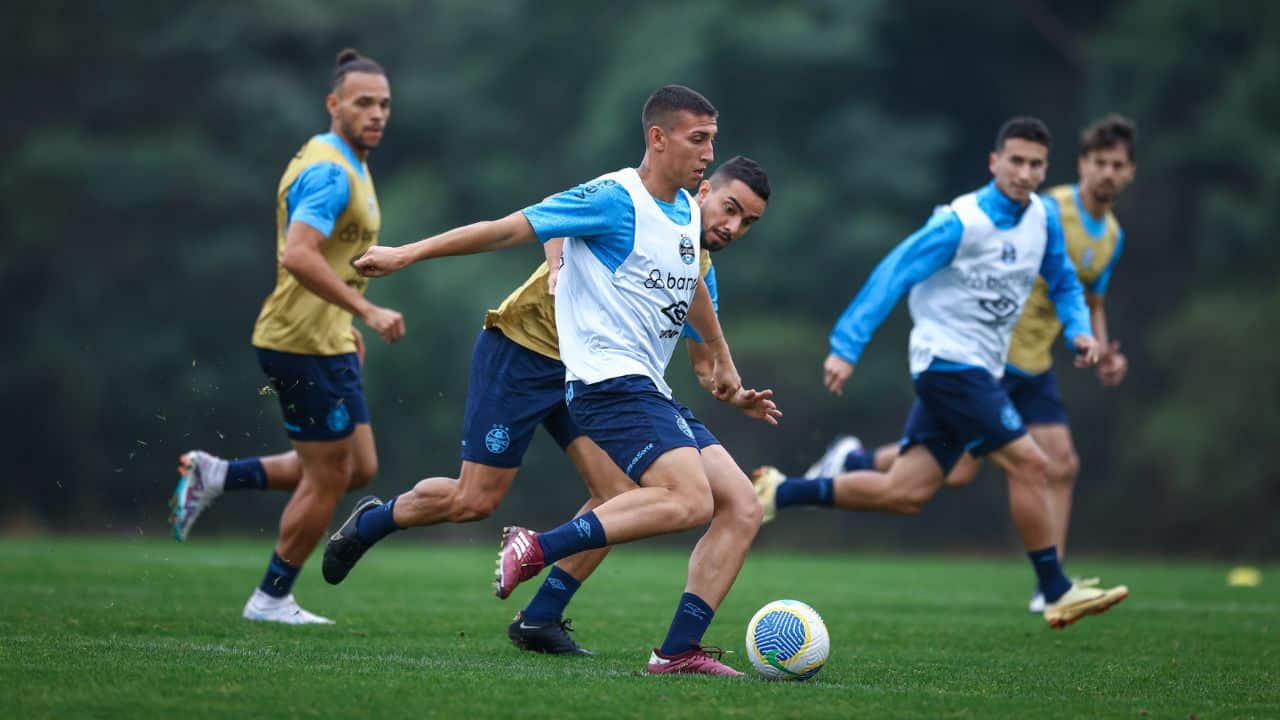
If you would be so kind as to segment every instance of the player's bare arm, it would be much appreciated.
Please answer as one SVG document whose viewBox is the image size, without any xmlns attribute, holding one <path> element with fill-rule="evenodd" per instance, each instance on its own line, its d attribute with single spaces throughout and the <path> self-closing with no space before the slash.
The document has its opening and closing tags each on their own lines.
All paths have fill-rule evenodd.
<svg viewBox="0 0 1280 720">
<path fill-rule="evenodd" d="M 344 283 L 334 272 L 320 251 L 321 244 L 326 238 L 321 232 L 302 222 L 291 222 L 288 229 L 280 264 L 312 293 L 358 317 L 389 343 L 399 340 L 405 333 L 404 320 L 400 312 L 378 306 L 369 301 L 358 291 Z"/>
<path fill-rule="evenodd" d="M 457 228 L 407 245 L 394 247 L 374 246 L 352 264 L 365 277 L 381 277 L 423 260 L 441 257 L 475 254 L 494 251 L 517 245 L 535 242 L 537 238 L 532 227 L 521 211 L 517 211 L 499 220 L 479 222 Z"/>
<path fill-rule="evenodd" d="M 740 388 L 727 402 L 737 408 L 749 417 L 776 425 L 783 414 L 772 399 L 773 389 L 760 390 Z M 686 342 L 692 368 L 700 386 L 708 392 L 714 394 L 714 384 L 713 373 L 715 362 L 710 350 L 705 343 L 690 340 Z"/>
<path fill-rule="evenodd" d="M 564 238 L 554 238 L 544 243 L 544 252 L 548 268 L 548 289 L 550 294 L 555 295 L 558 282 L 558 277 L 563 264 L 563 252 Z"/>
<path fill-rule="evenodd" d="M 1090 317 L 1094 335 L 1098 341 L 1100 349 L 1100 357 L 1097 367 L 1098 380 L 1105 386 L 1112 387 L 1120 384 L 1127 373 L 1128 366 L 1127 359 L 1120 351 L 1120 342 L 1110 339 L 1103 295 L 1088 293 L 1085 298 L 1090 310 Z"/>
<path fill-rule="evenodd" d="M 728 402 L 742 386 L 741 378 L 734 364 L 725 338 L 705 283 L 699 283 L 695 291 L 692 304 L 688 312 L 687 321 L 703 339 L 714 361 L 712 394 L 718 399 Z"/>
</svg>

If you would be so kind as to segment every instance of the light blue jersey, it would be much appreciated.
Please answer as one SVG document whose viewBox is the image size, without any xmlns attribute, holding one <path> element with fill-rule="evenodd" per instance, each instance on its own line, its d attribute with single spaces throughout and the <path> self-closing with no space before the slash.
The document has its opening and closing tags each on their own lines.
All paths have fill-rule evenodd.
<svg viewBox="0 0 1280 720">
<path fill-rule="evenodd" d="M 911 292 L 910 306 L 914 325 L 910 345 L 910 368 L 915 375 L 927 368 L 983 368 L 997 378 L 1003 375 L 1011 331 L 1037 275 L 1044 276 L 1066 330 L 1068 341 L 1091 332 L 1081 285 L 1065 249 L 1060 220 L 1035 194 L 1026 206 L 1017 205 L 990 183 L 977 192 L 962 196 L 934 213 L 925 226 L 897 246 L 879 265 L 838 321 L 830 337 L 831 352 L 856 364 L 867 342 L 904 293 Z"/>
<path fill-rule="evenodd" d="M 566 236 L 563 261 L 556 297 L 556 319 L 561 358 L 566 367 L 568 380 L 580 380 L 588 385 L 627 375 L 646 375 L 665 396 L 672 396 L 663 376 L 682 329 L 699 280 L 700 211 L 687 192 L 679 190 L 674 203 L 661 202 L 650 195 L 634 169 L 628 168 L 603 176 L 523 210 L 540 241 Z"/>
</svg>

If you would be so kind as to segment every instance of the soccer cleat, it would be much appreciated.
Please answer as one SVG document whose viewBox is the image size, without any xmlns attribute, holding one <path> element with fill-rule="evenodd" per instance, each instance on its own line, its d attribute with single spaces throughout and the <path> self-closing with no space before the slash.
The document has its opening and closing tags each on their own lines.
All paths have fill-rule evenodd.
<svg viewBox="0 0 1280 720">
<path fill-rule="evenodd" d="M 1046 604 L 1043 593 L 1037 589 L 1032 595 L 1028 607 L 1028 611 L 1032 614 L 1043 614 Z M 1100 579 L 1096 577 L 1080 578 L 1073 579 L 1073 583 L 1078 587 L 1087 588 L 1097 587 L 1100 583 Z"/>
<path fill-rule="evenodd" d="M 762 523 L 770 523 L 777 515 L 776 499 L 777 488 L 787 479 L 777 468 L 770 466 L 763 466 L 752 472 L 752 482 L 757 499 L 763 510 Z"/>
<path fill-rule="evenodd" d="M 722 663 L 719 659 L 724 653 L 723 649 L 707 646 L 695 646 L 691 650 L 672 656 L 664 656 L 656 647 L 652 652 L 646 671 L 651 674 L 703 674 L 725 676 L 742 676 L 742 673 Z"/>
<path fill-rule="evenodd" d="M 847 456 L 850 452 L 862 449 L 862 444 L 857 437 L 849 435 L 837 436 L 824 453 L 804 474 L 805 479 L 814 479 L 828 477 L 835 477 L 845 472 L 844 463 Z"/>
<path fill-rule="evenodd" d="M 199 515 L 212 504 L 214 500 L 222 494 L 228 465 L 227 461 L 200 450 L 192 450 L 180 456 L 178 469 L 180 480 L 170 500 L 171 513 L 169 519 L 176 541 L 184 542 Z"/>
<path fill-rule="evenodd" d="M 1043 614 L 1046 623 L 1056 629 L 1062 629 L 1087 615 L 1101 614 L 1128 597 L 1128 589 L 1123 585 L 1108 589 L 1086 586 L 1076 583 L 1055 602 L 1046 604 Z"/>
<path fill-rule="evenodd" d="M 542 549 L 533 531 L 520 527 L 503 527 L 502 542 L 495 573 L 495 594 L 501 599 L 507 598 L 518 584 L 535 576 L 545 567 Z"/>
<path fill-rule="evenodd" d="M 334 624 L 333 620 L 308 612 L 300 607 L 292 594 L 279 598 L 273 597 L 256 588 L 245 606 L 242 614 L 245 619 L 253 621 L 274 622 L 291 625 L 314 624 Z"/>
<path fill-rule="evenodd" d="M 349 516 L 336 532 L 331 535 L 325 547 L 322 565 L 322 573 L 325 580 L 334 586 L 342 582 L 358 561 L 372 545 L 361 538 L 358 532 L 359 517 L 366 511 L 384 504 L 380 499 L 371 494 L 360 499 Z"/>
<path fill-rule="evenodd" d="M 569 619 L 531 622 L 526 619 L 522 610 L 508 627 L 507 635 L 515 646 L 523 650 L 548 654 L 582 655 L 590 656 L 595 654 L 581 647 L 570 637 L 569 632 L 573 632 Z"/>
</svg>

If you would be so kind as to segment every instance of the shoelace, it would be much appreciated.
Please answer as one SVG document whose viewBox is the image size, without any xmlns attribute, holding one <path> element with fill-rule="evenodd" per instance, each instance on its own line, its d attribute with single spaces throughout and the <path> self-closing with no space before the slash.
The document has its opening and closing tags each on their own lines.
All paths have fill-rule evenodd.
<svg viewBox="0 0 1280 720">
<path fill-rule="evenodd" d="M 720 662 L 727 651 L 721 647 L 706 645 L 695 645 L 694 648 L 695 652 L 704 654 Z"/>
<path fill-rule="evenodd" d="M 565 617 L 559 624 L 562 629 L 568 632 L 572 632 L 575 630 L 571 626 L 571 619 Z"/>
</svg>

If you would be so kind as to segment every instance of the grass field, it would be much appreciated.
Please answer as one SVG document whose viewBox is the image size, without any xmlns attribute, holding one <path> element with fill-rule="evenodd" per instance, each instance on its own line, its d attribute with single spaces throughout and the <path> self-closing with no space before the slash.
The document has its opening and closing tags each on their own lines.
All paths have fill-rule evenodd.
<svg viewBox="0 0 1280 720">
<path fill-rule="evenodd" d="M 489 547 L 392 542 L 370 554 L 341 588 L 325 586 L 313 562 L 295 588 L 304 607 L 339 620 L 329 627 L 285 627 L 246 623 L 238 614 L 270 554 L 269 543 L 93 539 L 0 540 L 0 718 L 67 717 L 686 717 L 964 717 L 1277 718 L 1280 706 L 1280 568 L 1264 568 L 1265 584 L 1258 588 L 1227 588 L 1222 565 L 1078 559 L 1074 569 L 1129 583 L 1133 596 L 1108 614 L 1055 633 L 1024 611 L 1030 572 L 1025 560 L 762 553 L 752 556 L 705 640 L 735 650 L 727 662 L 745 670 L 744 625 L 756 608 L 772 599 L 795 596 L 821 611 L 831 631 L 833 652 L 826 668 L 809 684 L 783 684 L 750 679 L 648 677 L 642 673 L 651 646 L 660 642 L 683 584 L 686 555 L 636 546 L 614 554 L 569 607 L 581 643 L 599 652 L 596 658 L 557 658 L 520 653 L 505 638 L 505 625 L 532 593 L 534 582 L 503 603 L 489 593 L 493 554 Z"/>
</svg>

